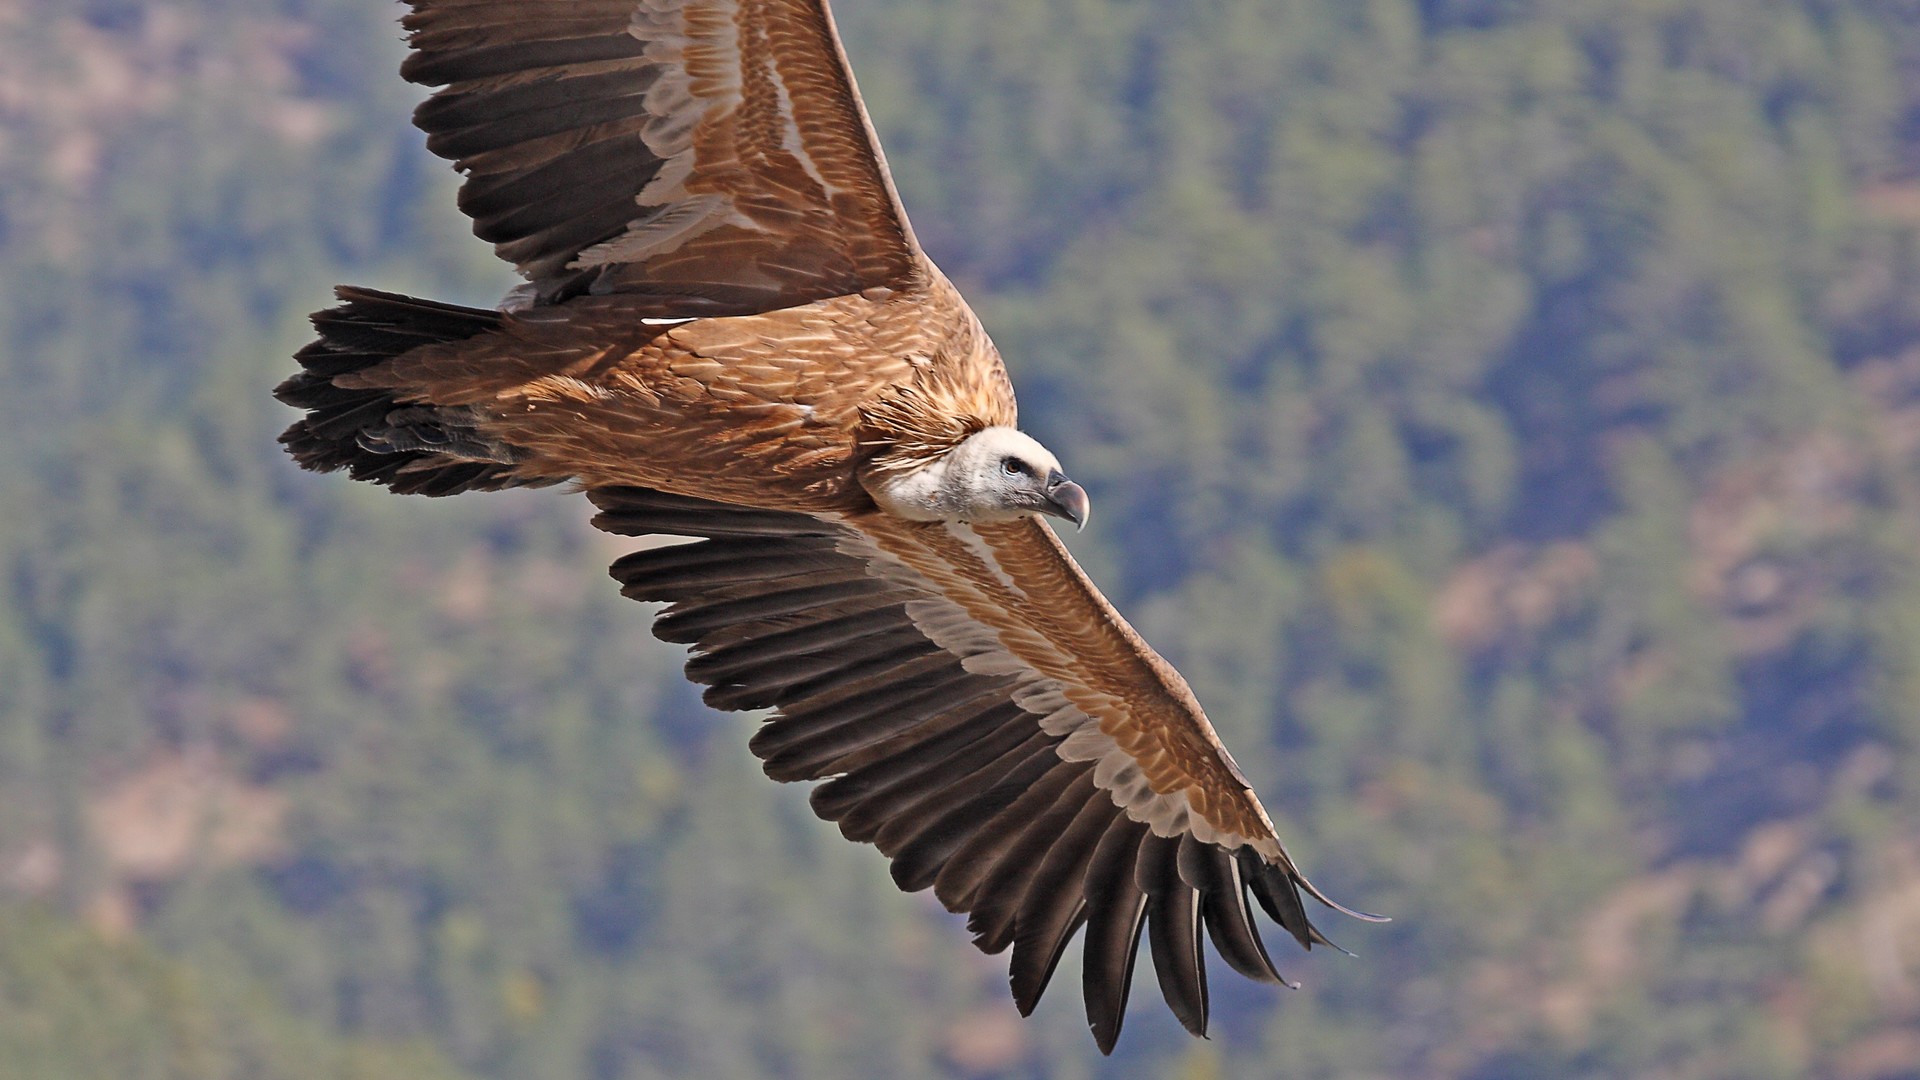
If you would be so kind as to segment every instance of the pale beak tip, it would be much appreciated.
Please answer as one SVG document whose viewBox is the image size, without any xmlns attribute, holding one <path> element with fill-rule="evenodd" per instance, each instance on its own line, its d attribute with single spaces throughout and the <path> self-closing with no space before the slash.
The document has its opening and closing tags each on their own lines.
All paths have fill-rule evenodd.
<svg viewBox="0 0 1920 1080">
<path fill-rule="evenodd" d="M 1050 511 L 1074 523 L 1077 531 L 1083 530 L 1090 512 L 1090 502 L 1083 488 L 1071 481 L 1063 479 L 1048 486 L 1047 496 L 1054 509 Z"/>
</svg>

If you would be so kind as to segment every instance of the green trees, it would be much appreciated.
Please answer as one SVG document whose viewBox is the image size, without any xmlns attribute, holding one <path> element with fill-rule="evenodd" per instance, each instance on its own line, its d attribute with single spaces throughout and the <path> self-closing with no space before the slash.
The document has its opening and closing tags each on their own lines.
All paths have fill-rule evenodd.
<svg viewBox="0 0 1920 1080">
<path fill-rule="evenodd" d="M 1896 1076 L 1911 1068 L 1920 607 L 1920 439 L 1911 9 L 1881 0 L 845 1 L 836 10 L 919 234 L 987 317 L 1021 388 L 1025 424 L 1062 453 L 1100 508 L 1074 545 L 1108 592 L 1186 672 L 1317 882 L 1396 923 L 1328 928 L 1364 958 L 1279 957 L 1308 989 L 1283 995 L 1220 981 L 1216 1041 L 1203 1053 L 1143 1006 L 1115 1062 L 1095 1062 L 1070 993 L 1011 1024 L 1002 962 L 978 957 L 935 905 L 893 893 L 877 858 L 842 841 L 750 768 L 740 723 L 709 716 L 600 571 L 617 550 L 562 493 L 408 501 L 291 471 L 271 443 L 286 418 L 266 395 L 336 279 L 485 303 L 508 283 L 452 209 L 453 179 L 418 149 L 387 7 L 335 0 L 155 7 L 91 0 L 0 14 L 0 792 L 1 1058 L 25 1075 L 432 1076 L 552 1077 L 949 1075 Z M 112 1036 L 89 1042 L 73 1003 L 99 999 Z M 113 946 L 76 927 L 88 921 L 138 938 Z"/>
<path fill-rule="evenodd" d="M 149 946 L 111 942 L 40 912 L 12 909 L 0 921 L 0 1044 L 6 1051 L 0 1074 L 11 1080 L 371 1080 L 403 1076 L 420 1080 L 453 1080 L 460 1075 L 426 1044 L 384 1045 L 362 1040 L 343 1040 L 312 1019 L 300 1019 L 249 998 L 247 988 L 211 979 L 162 957 Z"/>
</svg>

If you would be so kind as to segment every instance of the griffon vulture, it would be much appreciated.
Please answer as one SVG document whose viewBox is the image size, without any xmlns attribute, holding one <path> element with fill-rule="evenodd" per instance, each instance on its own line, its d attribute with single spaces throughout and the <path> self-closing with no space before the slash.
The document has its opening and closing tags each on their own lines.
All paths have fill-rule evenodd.
<svg viewBox="0 0 1920 1080">
<path fill-rule="evenodd" d="M 1255 980 L 1276 981 L 1249 899 L 1304 946 L 1329 943 L 1307 918 L 1302 893 L 1335 907 L 1294 868 L 1267 815 L 1179 674 L 1143 641 L 1078 568 L 1042 516 L 1084 523 L 1089 501 L 1052 454 L 1016 428 L 1014 395 L 999 356 L 972 310 L 914 241 L 823 0 L 411 0 L 406 80 L 438 88 L 415 113 L 430 148 L 465 174 L 458 205 L 526 280 L 494 311 L 344 287 L 278 398 L 306 412 L 281 438 L 299 465 L 426 495 L 575 482 L 598 507 L 597 526 L 616 533 L 693 539 L 631 553 L 611 568 L 628 597 L 665 604 L 654 632 L 693 649 L 685 670 L 714 708 L 769 711 L 751 746 L 775 780 L 816 780 L 811 806 L 853 840 L 876 844 L 902 890 L 931 889 L 991 954 L 1011 947 L 1011 991 L 1022 1014 L 1033 1009 L 1071 936 L 1085 928 L 1083 986 L 1088 1022 L 1102 1052 L 1117 1040 L 1143 926 L 1162 994 L 1186 1029 L 1203 1034 L 1209 1020 L 1202 929 L 1226 964 Z"/>
</svg>

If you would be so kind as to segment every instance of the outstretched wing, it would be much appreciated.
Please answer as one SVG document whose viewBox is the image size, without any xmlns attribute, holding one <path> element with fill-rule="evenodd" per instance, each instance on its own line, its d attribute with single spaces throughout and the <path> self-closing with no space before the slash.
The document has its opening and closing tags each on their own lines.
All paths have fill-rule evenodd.
<svg viewBox="0 0 1920 1080">
<path fill-rule="evenodd" d="M 1209 1016 L 1202 929 L 1231 968 L 1260 981 L 1280 981 L 1256 929 L 1249 898 L 1305 947 L 1328 943 L 1305 915 L 1302 891 L 1334 906 L 1295 870 L 1265 815 L 1178 675 L 1145 645 L 1094 589 L 1047 527 L 1037 519 L 990 526 L 904 522 L 880 515 L 845 521 L 736 507 L 631 487 L 590 491 L 601 512 L 595 524 L 614 533 L 698 538 L 629 555 L 612 567 L 629 597 L 667 603 L 655 634 L 694 647 L 686 670 L 715 708 L 774 710 L 750 744 L 775 780 L 820 780 L 811 805 L 852 840 L 875 843 L 891 860 L 894 881 L 907 892 L 930 887 L 950 911 L 967 912 L 977 946 L 992 954 L 1012 946 L 1011 984 L 1020 1011 L 1033 1010 L 1071 936 L 1085 927 L 1083 987 L 1089 1023 L 1103 1053 L 1118 1037 L 1143 926 L 1162 993 L 1184 1027 L 1202 1035 Z"/>
<path fill-rule="evenodd" d="M 539 301 L 584 291 L 642 293 L 671 298 L 684 315 L 747 314 L 877 287 L 897 287 L 918 281 L 921 262 L 823 0 L 412 0 L 404 22 L 413 52 L 401 69 L 409 81 L 441 88 L 414 115 L 434 153 L 452 160 L 467 177 L 458 199 L 482 236 L 530 279 Z"/>
</svg>

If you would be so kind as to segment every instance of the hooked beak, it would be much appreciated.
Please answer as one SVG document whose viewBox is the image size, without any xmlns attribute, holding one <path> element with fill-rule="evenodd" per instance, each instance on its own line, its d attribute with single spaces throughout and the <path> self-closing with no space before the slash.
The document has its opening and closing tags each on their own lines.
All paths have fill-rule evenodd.
<svg viewBox="0 0 1920 1080">
<path fill-rule="evenodd" d="M 1045 491 L 1047 504 L 1040 508 L 1042 512 L 1074 522 L 1076 529 L 1083 529 L 1090 510 L 1089 500 L 1084 490 L 1057 469 L 1051 471 L 1047 478 Z"/>
</svg>

